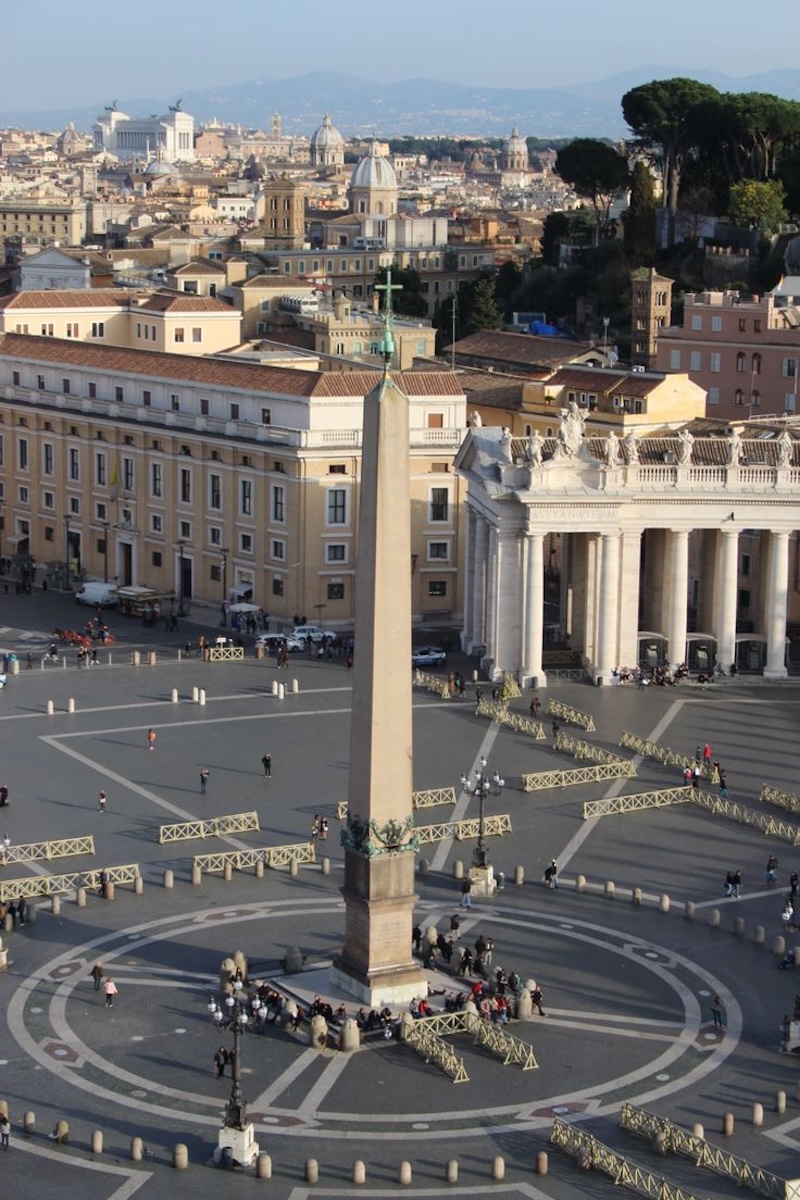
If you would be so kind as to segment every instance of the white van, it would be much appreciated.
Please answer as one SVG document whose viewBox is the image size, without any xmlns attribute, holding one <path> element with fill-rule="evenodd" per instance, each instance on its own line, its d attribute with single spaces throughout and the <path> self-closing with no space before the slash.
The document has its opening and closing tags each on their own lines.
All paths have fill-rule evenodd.
<svg viewBox="0 0 800 1200">
<path fill-rule="evenodd" d="M 117 588 L 113 584 L 101 582 L 86 582 L 80 588 L 75 597 L 77 603 L 93 607 L 111 607 L 117 605 Z"/>
</svg>

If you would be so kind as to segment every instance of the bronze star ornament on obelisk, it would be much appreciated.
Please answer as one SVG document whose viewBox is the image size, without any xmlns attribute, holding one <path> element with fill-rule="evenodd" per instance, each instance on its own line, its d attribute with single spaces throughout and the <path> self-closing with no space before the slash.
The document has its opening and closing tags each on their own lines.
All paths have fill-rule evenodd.
<svg viewBox="0 0 800 1200">
<path fill-rule="evenodd" d="M 344 898 L 346 911 L 344 944 L 332 972 L 340 988 L 371 1007 L 404 1002 L 427 992 L 423 971 L 412 955 L 415 850 L 412 804 L 411 561 L 408 399 L 392 378 L 392 292 L 399 289 L 388 271 L 386 285 L 376 285 L 384 294 L 383 374 L 379 383 L 364 399 L 361 495 L 356 573 L 355 640 L 348 811 L 341 837 L 345 852 Z"/>
</svg>

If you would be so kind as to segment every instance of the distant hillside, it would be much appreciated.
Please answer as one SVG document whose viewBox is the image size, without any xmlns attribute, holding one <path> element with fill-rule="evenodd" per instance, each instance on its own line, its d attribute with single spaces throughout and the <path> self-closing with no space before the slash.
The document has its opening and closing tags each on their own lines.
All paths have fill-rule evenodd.
<svg viewBox="0 0 800 1200">
<path fill-rule="evenodd" d="M 626 129 L 620 110 L 620 97 L 630 88 L 653 79 L 687 75 L 712 84 L 722 91 L 760 91 L 800 100 L 800 71 L 780 70 L 744 77 L 732 77 L 716 72 L 645 66 L 599 80 L 554 88 L 507 89 L 455 84 L 427 79 L 408 79 L 391 85 L 333 72 L 317 72 L 285 79 L 269 79 L 189 90 L 180 93 L 184 109 L 203 122 L 214 118 L 248 127 L 268 128 L 273 111 L 281 114 L 284 132 L 309 134 L 320 124 L 323 113 L 329 110 L 335 124 L 345 136 L 418 134 L 423 135 L 503 135 L 516 123 L 523 135 L 544 137 L 573 136 L 625 137 Z M 61 129 L 70 121 L 86 131 L 112 97 L 105 97 L 92 108 L 64 108 L 42 112 L 0 110 L 0 125 L 39 129 Z M 174 96 L 162 100 L 119 98 L 119 108 L 135 117 L 164 112 Z"/>
</svg>

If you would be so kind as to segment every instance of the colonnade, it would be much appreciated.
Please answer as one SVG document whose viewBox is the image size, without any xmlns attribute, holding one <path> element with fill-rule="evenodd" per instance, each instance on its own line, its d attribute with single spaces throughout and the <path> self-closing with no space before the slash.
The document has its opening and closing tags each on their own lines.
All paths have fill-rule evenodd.
<svg viewBox="0 0 800 1200">
<path fill-rule="evenodd" d="M 685 660 L 689 625 L 690 569 L 697 599 L 697 626 L 716 640 L 716 658 L 726 669 L 736 658 L 741 529 L 736 526 L 734 514 L 715 528 L 693 529 L 686 520 L 656 527 L 627 525 L 596 530 L 575 527 L 569 502 L 563 504 L 563 524 L 547 530 L 533 524 L 538 515 L 534 506 L 527 510 L 527 522 L 521 525 L 522 507 L 487 515 L 467 505 L 467 568 L 462 642 L 465 650 L 481 657 L 494 678 L 511 671 L 521 682 L 547 686 L 543 657 L 546 621 L 545 537 L 559 533 L 559 627 L 571 650 L 580 652 L 595 681 L 608 684 L 616 667 L 639 663 L 639 630 L 655 631 L 666 639 L 668 664 L 674 667 Z M 756 635 L 766 639 L 765 677 L 780 678 L 786 675 L 785 652 L 789 582 L 789 529 L 762 529 L 761 553 L 752 612 Z M 550 520 L 555 510 L 551 500 L 547 507 Z"/>
</svg>

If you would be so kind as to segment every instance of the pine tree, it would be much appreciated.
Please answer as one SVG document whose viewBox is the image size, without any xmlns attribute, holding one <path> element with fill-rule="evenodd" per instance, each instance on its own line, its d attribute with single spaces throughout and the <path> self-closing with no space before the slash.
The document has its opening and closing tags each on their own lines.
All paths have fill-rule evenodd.
<svg viewBox="0 0 800 1200">
<path fill-rule="evenodd" d="M 494 280 L 488 276 L 476 282 L 473 289 L 472 303 L 469 324 L 469 333 L 485 330 L 497 330 L 503 325 L 503 316 L 496 302 Z"/>
<path fill-rule="evenodd" d="M 655 234 L 656 208 L 652 176 L 645 163 L 640 160 L 635 163 L 632 179 L 629 208 L 623 216 L 624 232 L 624 245 L 631 267 L 654 266 L 656 253 Z"/>
</svg>

